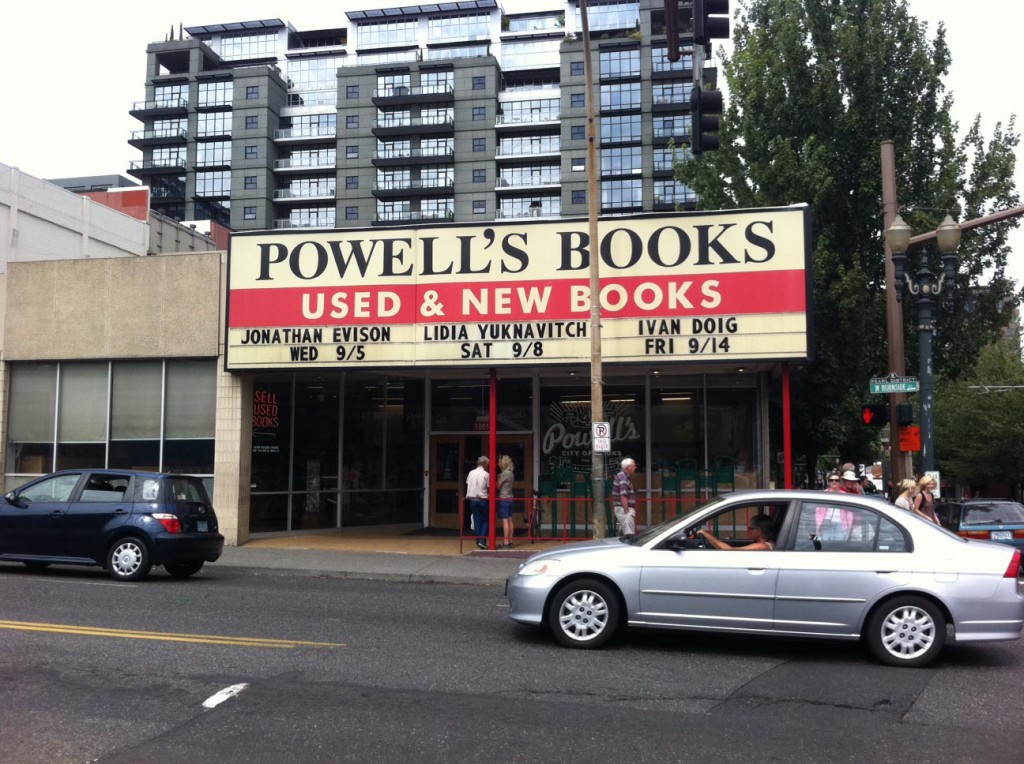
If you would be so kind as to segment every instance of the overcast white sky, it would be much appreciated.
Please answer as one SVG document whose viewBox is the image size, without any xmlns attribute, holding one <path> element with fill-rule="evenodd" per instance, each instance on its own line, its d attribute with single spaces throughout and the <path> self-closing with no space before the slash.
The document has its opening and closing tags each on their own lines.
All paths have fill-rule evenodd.
<svg viewBox="0 0 1024 764">
<path fill-rule="evenodd" d="M 144 98 L 146 44 L 164 39 L 172 27 L 199 25 L 279 17 L 301 30 L 347 25 L 341 10 L 407 4 L 402 2 L 284 0 L 180 0 L 148 2 L 117 0 L 89 3 L 72 0 L 37 0 L 8 4 L 0 25 L 0 70 L 5 73 L 1 86 L 4 115 L 0 122 L 0 161 L 42 178 L 126 173 L 130 161 L 142 155 L 126 143 L 129 133 L 142 125 L 127 114 L 132 102 Z M 1021 66 L 1020 30 L 1024 21 L 1024 4 L 1002 0 L 909 0 L 910 10 L 934 29 L 939 20 L 946 23 L 954 63 L 946 85 L 955 96 L 955 116 L 964 129 L 979 112 L 987 135 L 997 121 L 1006 122 L 1012 113 L 1018 116 L 1024 129 L 1024 89 L 1017 80 Z M 1013 233 L 1010 273 L 1024 285 L 1024 229 Z M 505 0 L 504 7 L 511 12 L 544 5 L 543 0 Z M 1017 190 L 1024 189 L 1024 149 L 1018 149 Z"/>
</svg>

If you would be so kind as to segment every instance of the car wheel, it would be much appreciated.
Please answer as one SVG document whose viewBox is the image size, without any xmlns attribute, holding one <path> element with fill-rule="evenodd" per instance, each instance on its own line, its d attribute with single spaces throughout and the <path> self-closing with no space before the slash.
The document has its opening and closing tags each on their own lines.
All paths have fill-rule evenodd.
<svg viewBox="0 0 1024 764">
<path fill-rule="evenodd" d="M 922 597 L 908 596 L 893 599 L 880 606 L 871 617 L 867 633 L 869 647 L 876 658 L 883 663 L 893 666 L 918 667 L 926 665 L 935 659 L 944 646 L 946 635 L 946 621 L 938 607 Z"/>
<path fill-rule="evenodd" d="M 621 622 L 621 609 L 617 595 L 609 585 L 596 580 L 580 579 L 569 583 L 560 588 L 552 599 L 548 611 L 548 623 L 554 638 L 564 646 L 578 648 L 597 648 L 607 643 L 616 634 Z"/>
<path fill-rule="evenodd" d="M 164 567 L 168 574 L 175 578 L 186 578 L 191 576 L 198 572 L 204 565 L 204 561 L 190 561 L 192 562 L 169 563 L 165 563 Z"/>
<path fill-rule="evenodd" d="M 149 552 L 144 542 L 135 537 L 127 537 L 117 540 L 111 547 L 107 556 L 107 569 L 113 578 L 120 581 L 133 581 L 145 577 L 150 570 L 151 564 Z"/>
<path fill-rule="evenodd" d="M 41 570 L 47 568 L 52 564 L 50 562 L 38 561 L 23 561 L 24 565 L 31 570 Z"/>
</svg>

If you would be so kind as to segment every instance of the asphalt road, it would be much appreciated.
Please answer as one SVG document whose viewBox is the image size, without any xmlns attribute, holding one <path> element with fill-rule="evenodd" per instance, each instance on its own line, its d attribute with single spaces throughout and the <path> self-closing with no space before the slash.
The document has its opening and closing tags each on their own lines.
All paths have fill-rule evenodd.
<svg viewBox="0 0 1024 764">
<path fill-rule="evenodd" d="M 262 574 L 215 567 L 185 582 L 156 575 L 139 584 L 117 584 L 95 569 L 51 569 L 40 574 L 2 564 L 0 574 L 0 759 L 8 764 L 71 762 L 443 762 L 823 762 L 1018 762 L 1022 760 L 1024 648 L 1020 642 L 948 648 L 935 666 L 919 671 L 878 666 L 855 644 L 664 634 L 634 634 L 609 649 L 595 652 L 560 649 L 544 633 L 510 623 L 500 587 L 415 584 Z"/>
</svg>

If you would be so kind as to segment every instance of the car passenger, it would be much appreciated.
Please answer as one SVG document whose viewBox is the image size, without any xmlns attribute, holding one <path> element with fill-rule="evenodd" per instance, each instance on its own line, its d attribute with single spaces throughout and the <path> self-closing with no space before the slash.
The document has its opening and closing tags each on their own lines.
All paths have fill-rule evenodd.
<svg viewBox="0 0 1024 764">
<path fill-rule="evenodd" d="M 774 521 L 768 514 L 757 514 L 751 519 L 748 529 L 753 540 L 750 544 L 739 547 L 732 546 L 714 536 L 711 532 L 701 529 L 696 531 L 697 535 L 701 536 L 716 549 L 727 550 L 746 550 L 750 551 L 765 550 L 774 550 L 775 542 Z"/>
</svg>

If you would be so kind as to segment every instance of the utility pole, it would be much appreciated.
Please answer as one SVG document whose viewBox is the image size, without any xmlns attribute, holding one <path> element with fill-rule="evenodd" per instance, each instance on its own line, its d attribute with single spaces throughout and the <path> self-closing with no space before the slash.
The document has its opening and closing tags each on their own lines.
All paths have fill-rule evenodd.
<svg viewBox="0 0 1024 764">
<path fill-rule="evenodd" d="M 584 51 L 585 99 L 587 118 L 587 193 L 589 250 L 591 363 L 591 423 L 604 421 L 602 363 L 600 284 L 600 260 L 598 226 L 598 214 L 600 207 L 600 195 L 597 171 L 597 135 L 595 114 L 593 66 L 588 14 L 587 0 L 580 0 L 580 12 Z M 595 539 L 605 538 L 607 531 L 604 495 L 604 454 L 597 451 L 592 439 L 591 489 L 593 512 L 593 535 Z"/>
<path fill-rule="evenodd" d="M 886 320 L 889 372 L 901 376 L 905 376 L 905 356 L 902 308 L 897 296 L 894 267 L 891 249 L 886 241 L 885 255 Z M 881 143 L 882 200 L 883 204 L 883 233 L 889 229 L 899 211 L 896 187 L 894 143 L 890 140 Z M 898 406 L 906 400 L 906 393 L 892 393 L 889 397 L 890 414 L 889 461 L 891 480 L 894 490 L 909 473 L 904 456 L 900 449 L 898 417 Z"/>
</svg>

